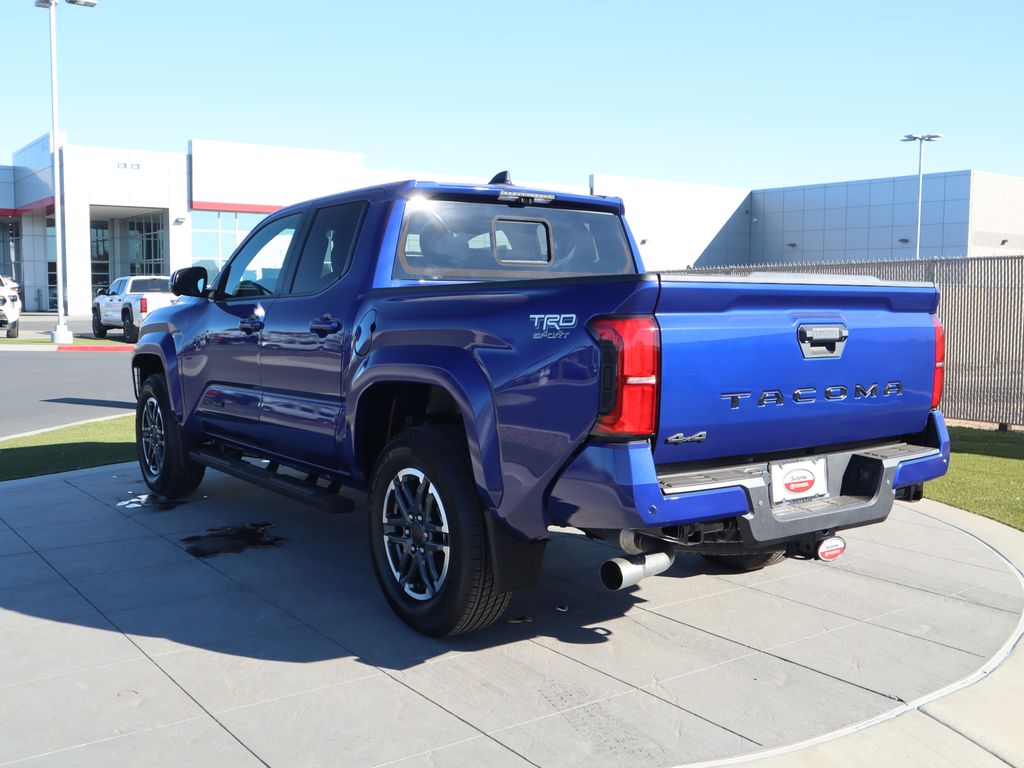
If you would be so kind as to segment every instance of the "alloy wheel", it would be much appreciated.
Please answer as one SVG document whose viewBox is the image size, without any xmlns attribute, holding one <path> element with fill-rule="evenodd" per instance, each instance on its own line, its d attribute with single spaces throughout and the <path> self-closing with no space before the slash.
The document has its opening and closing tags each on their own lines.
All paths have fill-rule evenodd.
<svg viewBox="0 0 1024 768">
<path fill-rule="evenodd" d="M 149 397 L 144 406 L 142 417 L 141 434 L 144 459 L 147 468 L 151 475 L 158 476 L 163 469 L 166 445 L 164 425 L 160 406 L 155 397 Z"/>
<path fill-rule="evenodd" d="M 422 471 L 412 468 L 405 468 L 398 471 L 389 484 L 383 503 L 383 542 L 388 565 L 393 576 L 407 596 L 419 601 L 431 600 L 441 590 L 447 577 L 450 559 L 450 533 L 444 504 L 436 487 Z"/>
</svg>

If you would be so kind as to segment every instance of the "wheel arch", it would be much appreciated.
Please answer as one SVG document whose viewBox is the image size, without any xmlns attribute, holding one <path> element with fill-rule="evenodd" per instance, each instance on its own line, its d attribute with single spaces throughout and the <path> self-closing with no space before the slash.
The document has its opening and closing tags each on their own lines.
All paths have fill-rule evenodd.
<svg viewBox="0 0 1024 768">
<path fill-rule="evenodd" d="M 151 374 L 162 373 L 165 377 L 171 405 L 179 424 L 183 421 L 183 393 L 177 363 L 177 359 L 172 340 L 168 335 L 154 340 L 148 334 L 144 339 L 140 339 L 133 354 L 131 363 L 134 389 L 136 400 L 143 383 Z"/>
<path fill-rule="evenodd" d="M 368 479 L 376 460 L 387 441 L 404 428 L 429 423 L 457 423 L 461 425 L 470 459 L 473 476 L 482 500 L 488 507 L 498 507 L 502 494 L 500 456 L 493 396 L 488 379 L 474 359 L 464 352 L 464 357 L 452 355 L 449 347 L 411 354 L 407 348 L 396 354 L 384 349 L 382 354 L 371 357 L 354 378 L 349 399 L 348 424 L 351 465 L 363 479 Z"/>
</svg>

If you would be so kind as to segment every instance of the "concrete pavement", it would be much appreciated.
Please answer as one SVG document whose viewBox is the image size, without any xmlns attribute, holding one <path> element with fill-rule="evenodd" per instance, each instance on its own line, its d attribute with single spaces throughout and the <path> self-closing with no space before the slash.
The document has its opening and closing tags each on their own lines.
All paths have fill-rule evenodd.
<svg viewBox="0 0 1024 768">
<path fill-rule="evenodd" d="M 659 766 L 731 762 L 767 753 L 753 765 L 1024 765 L 1024 741 L 1016 724 L 1024 661 L 1019 651 L 997 665 L 1019 633 L 1024 597 L 1018 566 L 1024 562 L 1024 534 L 933 502 L 897 506 L 888 523 L 847 533 L 848 554 L 834 564 L 788 561 L 758 573 L 732 575 L 691 556 L 628 592 L 606 593 L 597 581 L 597 567 L 615 549 L 574 536 L 558 536 L 549 548 L 541 585 L 515 596 L 503 622 L 468 638 L 434 641 L 411 632 L 390 613 L 371 574 L 363 500 L 351 516 L 329 516 L 215 473 L 184 503 L 161 503 L 148 496 L 134 464 L 0 483 L 0 765 L 224 765 Z"/>
</svg>

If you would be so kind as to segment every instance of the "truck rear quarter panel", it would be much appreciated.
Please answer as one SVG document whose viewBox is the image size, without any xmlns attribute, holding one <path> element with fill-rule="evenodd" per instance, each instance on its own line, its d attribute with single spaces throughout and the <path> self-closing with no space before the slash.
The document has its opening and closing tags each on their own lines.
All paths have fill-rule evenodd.
<svg viewBox="0 0 1024 768">
<path fill-rule="evenodd" d="M 367 360 L 355 370 L 350 391 L 356 396 L 371 383 L 403 376 L 403 367 L 413 376 L 445 386 L 463 411 L 477 485 L 485 501 L 510 528 L 533 540 L 546 535 L 543 498 L 553 479 L 589 435 L 598 411 L 597 350 L 586 325 L 595 315 L 652 314 L 658 293 L 657 276 L 632 275 L 619 277 L 575 278 L 513 283 L 411 286 L 372 292 L 368 305 L 377 311 L 377 328 Z"/>
</svg>

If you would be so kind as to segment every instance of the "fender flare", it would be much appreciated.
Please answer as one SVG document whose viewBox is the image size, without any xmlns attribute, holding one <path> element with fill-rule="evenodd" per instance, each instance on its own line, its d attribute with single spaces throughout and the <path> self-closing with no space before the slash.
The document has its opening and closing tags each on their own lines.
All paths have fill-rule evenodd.
<svg viewBox="0 0 1024 768">
<path fill-rule="evenodd" d="M 164 332 L 158 327 L 139 339 L 132 355 L 132 364 L 133 378 L 135 378 L 136 360 L 142 356 L 148 356 L 155 357 L 159 360 L 164 372 L 171 404 L 179 424 L 183 422 L 184 414 L 184 397 L 178 367 L 178 358 L 173 338 L 169 332 Z M 142 382 L 135 380 L 136 398 Z"/>
<path fill-rule="evenodd" d="M 459 348 L 434 346 L 404 347 L 374 349 L 352 375 L 346 420 L 349 438 L 343 447 L 349 467 L 359 466 L 355 460 L 361 436 L 357 432 L 357 417 L 362 396 L 375 384 L 390 382 L 406 382 L 428 384 L 441 387 L 452 397 L 461 414 L 465 427 L 473 475 L 479 491 L 489 506 L 495 508 L 500 504 L 503 491 L 496 413 L 490 381 L 477 361 L 468 351 Z"/>
</svg>

